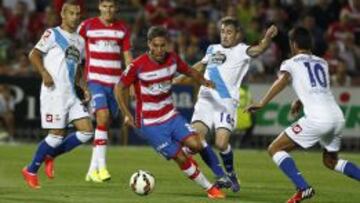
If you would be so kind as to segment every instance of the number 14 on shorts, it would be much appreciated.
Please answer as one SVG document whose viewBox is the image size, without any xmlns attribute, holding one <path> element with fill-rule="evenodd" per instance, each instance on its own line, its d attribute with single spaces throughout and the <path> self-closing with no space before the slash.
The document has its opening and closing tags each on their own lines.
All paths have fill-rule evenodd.
<svg viewBox="0 0 360 203">
<path fill-rule="evenodd" d="M 221 112 L 220 115 L 220 122 L 226 122 L 231 125 L 233 126 L 234 124 L 234 119 L 231 115 L 224 112 Z"/>
</svg>

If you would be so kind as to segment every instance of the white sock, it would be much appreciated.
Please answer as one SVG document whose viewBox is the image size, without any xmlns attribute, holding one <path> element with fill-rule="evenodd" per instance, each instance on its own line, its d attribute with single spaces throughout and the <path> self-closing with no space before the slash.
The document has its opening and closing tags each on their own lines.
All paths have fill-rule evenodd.
<svg viewBox="0 0 360 203">
<path fill-rule="evenodd" d="M 339 159 L 334 169 L 336 171 L 342 173 L 344 173 L 344 169 L 348 161 L 347 160 Z"/>
<path fill-rule="evenodd" d="M 182 168 L 181 168 L 184 173 L 185 173 L 187 177 L 194 181 L 204 189 L 207 190 L 211 188 L 212 186 L 212 185 L 198 168 L 189 160 L 187 160 L 187 164 L 186 162 Z"/>
<path fill-rule="evenodd" d="M 106 168 L 106 153 L 108 138 L 108 132 L 98 128 L 95 131 L 95 137 L 94 141 L 95 145 L 94 149 L 95 155 L 97 162 L 98 169 L 101 169 Z"/>
<path fill-rule="evenodd" d="M 88 170 L 88 174 L 92 173 L 93 171 L 98 170 L 98 163 L 96 157 L 95 148 L 95 144 L 92 148 L 92 153 L 90 165 Z"/>
<path fill-rule="evenodd" d="M 46 138 L 45 137 L 45 142 L 50 146 L 53 148 L 55 148 L 59 146 L 62 142 L 63 140 L 63 136 L 61 136 L 53 134 L 48 134 Z"/>
</svg>

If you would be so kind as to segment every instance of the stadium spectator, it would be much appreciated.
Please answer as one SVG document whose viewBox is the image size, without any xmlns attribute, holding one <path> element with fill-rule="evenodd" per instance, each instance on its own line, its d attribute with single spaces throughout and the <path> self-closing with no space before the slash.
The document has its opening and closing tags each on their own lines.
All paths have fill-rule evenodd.
<svg viewBox="0 0 360 203">
<path fill-rule="evenodd" d="M 7 36 L 5 29 L 5 25 L 0 23 L 0 64 L 1 66 L 5 66 L 9 65 L 11 61 L 14 57 L 13 48 L 14 48 L 13 41 L 8 37 Z M 0 71 L 0 74 L 6 74 L 6 72 L 1 73 Z"/>
<path fill-rule="evenodd" d="M 351 23 L 349 14 L 346 12 L 341 12 L 340 18 L 339 21 L 334 21 L 336 22 L 331 23 L 327 31 L 327 36 L 328 40 L 332 41 L 336 41 L 340 43 L 342 43 L 342 39 L 343 41 L 347 32 L 354 32 L 354 27 Z"/>
<path fill-rule="evenodd" d="M 132 60 L 130 38 L 131 34 L 128 27 L 123 21 L 116 18 L 116 13 L 118 10 L 119 5 L 116 0 L 99 0 L 99 8 L 100 12 L 99 16 L 87 19 L 79 26 L 78 33 L 85 39 L 86 45 L 86 75 L 89 89 L 92 95 L 92 108 L 96 121 L 96 126 L 92 156 L 88 172 L 85 179 L 86 181 L 101 182 L 106 181 L 111 179 L 111 175 L 107 169 L 106 160 L 106 153 L 108 141 L 108 137 L 111 120 L 118 116 L 118 110 L 115 98 L 113 94 L 114 85 L 119 81 L 122 71 L 123 65 L 128 66 Z"/>
<path fill-rule="evenodd" d="M 187 146 L 195 152 L 201 151 L 202 147 L 198 135 L 185 120 L 177 112 L 173 104 L 171 93 L 172 86 L 171 82 L 176 72 L 180 72 L 194 79 L 202 85 L 209 87 L 213 87 L 213 83 L 207 80 L 198 72 L 192 69 L 173 52 L 168 52 L 167 48 L 169 37 L 165 27 L 158 26 L 149 28 L 148 37 L 148 42 L 149 52 L 142 54 L 131 63 L 124 72 L 119 83 L 115 86 L 115 94 L 120 108 L 125 117 L 124 122 L 136 131 L 143 136 L 154 149 L 166 158 L 174 160 L 185 174 L 189 178 L 206 190 L 209 198 L 214 199 L 220 199 L 225 198 L 225 194 L 214 185 L 210 183 L 199 169 L 196 162 L 190 158 L 181 150 L 181 146 Z M 136 120 L 132 115 L 125 100 L 124 93 L 131 84 L 135 85 L 136 99 Z"/>
<path fill-rule="evenodd" d="M 0 141 L 2 141 L 6 140 L 10 142 L 13 142 L 15 137 L 15 131 L 16 133 L 15 126 L 15 118 L 14 113 L 15 107 L 13 99 L 11 95 L 10 90 L 8 86 L 3 84 L 0 84 L 0 121 L 5 130 L 5 133 L 2 133 L 2 136 L 0 136 Z"/>
<path fill-rule="evenodd" d="M 350 32 L 346 32 L 343 37 L 341 45 L 339 48 L 339 55 L 341 59 L 345 62 L 348 73 L 355 76 L 359 76 L 360 74 L 360 49 L 355 43 L 354 34 Z"/>
<path fill-rule="evenodd" d="M 350 87 L 352 82 L 351 78 L 348 74 L 346 67 L 347 66 L 343 63 L 340 63 L 335 70 L 335 74 L 334 72 L 331 76 L 330 74 L 331 80 L 331 82 L 330 83 L 332 87 Z"/>
<path fill-rule="evenodd" d="M 166 25 L 170 20 L 174 10 L 173 6 L 172 1 L 164 0 L 149 0 L 145 6 L 145 18 L 147 22 L 151 25 Z"/>
<path fill-rule="evenodd" d="M 21 49 L 17 49 L 16 52 L 15 57 L 17 60 L 13 62 L 14 63 L 10 65 L 8 75 L 11 76 L 21 77 L 24 76 L 33 76 L 34 71 L 33 70 L 30 62 L 27 56 L 27 52 Z"/>
<path fill-rule="evenodd" d="M 12 37 L 12 39 L 17 41 L 20 42 L 18 46 L 24 46 L 28 41 L 30 37 L 29 29 L 30 23 L 29 24 L 30 18 L 30 13 L 28 9 L 28 7 L 26 3 L 21 1 L 17 1 L 16 5 L 13 10 L 12 15 L 6 25 L 6 31 L 8 35 Z"/>
<path fill-rule="evenodd" d="M 355 35 L 357 39 L 357 45 L 360 45 L 360 1 L 356 0 L 348 0 L 348 4 L 344 7 L 342 8 L 341 12 L 344 12 L 349 14 L 350 22 L 353 24 L 355 32 Z"/>
<path fill-rule="evenodd" d="M 337 42 L 329 42 L 328 44 L 328 48 L 323 57 L 328 63 L 329 67 L 329 73 L 331 74 L 335 73 L 339 66 L 345 66 L 345 70 L 346 68 L 347 70 L 346 65 L 339 55 L 339 47 Z"/>
<path fill-rule="evenodd" d="M 27 9 L 31 12 L 35 11 L 35 0 L 2 0 L 3 4 L 6 8 L 9 8 L 13 10 L 17 7 L 19 3 L 24 4 L 26 4 Z"/>
</svg>

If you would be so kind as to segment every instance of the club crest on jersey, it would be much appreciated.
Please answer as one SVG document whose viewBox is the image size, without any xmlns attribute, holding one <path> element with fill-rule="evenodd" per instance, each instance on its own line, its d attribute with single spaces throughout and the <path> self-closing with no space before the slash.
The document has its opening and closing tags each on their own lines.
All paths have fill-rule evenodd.
<svg viewBox="0 0 360 203">
<path fill-rule="evenodd" d="M 52 123 L 53 121 L 53 115 L 51 114 L 46 114 L 46 122 Z"/>
<path fill-rule="evenodd" d="M 71 45 L 67 47 L 65 51 L 65 57 L 67 61 L 70 61 L 75 63 L 79 63 L 80 59 L 80 51 L 73 45 Z"/>
<path fill-rule="evenodd" d="M 224 54 L 219 51 L 216 51 L 218 52 L 212 54 L 211 56 L 210 63 L 219 65 L 223 64 L 226 60 L 226 55 Z"/>
<path fill-rule="evenodd" d="M 298 124 L 297 124 L 292 127 L 292 131 L 296 134 L 300 133 L 302 131 L 302 127 Z"/>
</svg>

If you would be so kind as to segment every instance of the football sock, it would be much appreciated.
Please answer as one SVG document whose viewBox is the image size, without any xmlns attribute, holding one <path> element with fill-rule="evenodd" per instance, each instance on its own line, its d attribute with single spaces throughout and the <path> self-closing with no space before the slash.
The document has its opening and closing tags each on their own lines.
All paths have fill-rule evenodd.
<svg viewBox="0 0 360 203">
<path fill-rule="evenodd" d="M 90 173 L 96 170 L 98 170 L 98 163 L 96 157 L 95 149 L 96 145 L 95 147 L 95 142 L 93 142 L 92 153 L 91 160 L 89 168 L 88 173 Z"/>
<path fill-rule="evenodd" d="M 108 140 L 108 132 L 106 127 L 104 126 L 97 126 L 96 131 L 95 129 L 94 148 L 95 158 L 97 162 L 98 169 L 106 168 L 106 152 Z"/>
<path fill-rule="evenodd" d="M 335 171 L 337 171 L 346 175 L 349 177 L 357 180 L 360 181 L 360 169 L 354 164 L 346 160 L 339 159 L 335 167 Z"/>
<path fill-rule="evenodd" d="M 56 147 L 53 154 L 49 154 L 54 158 L 62 154 L 70 151 L 81 144 L 86 142 L 92 138 L 93 134 L 92 132 L 85 132 L 75 131 L 77 132 L 70 133 L 58 147 Z"/>
<path fill-rule="evenodd" d="M 233 164 L 233 153 L 232 149 L 230 145 L 228 145 L 228 148 L 224 151 L 219 153 L 221 157 L 225 168 L 227 173 L 233 173 L 234 169 Z"/>
<path fill-rule="evenodd" d="M 204 189 L 207 190 L 211 188 L 213 186 L 196 166 L 193 162 L 195 161 L 188 159 L 187 160 L 180 168 L 185 173 L 188 178 L 194 181 Z"/>
<path fill-rule="evenodd" d="M 295 163 L 291 157 L 287 152 L 283 151 L 279 151 L 275 153 L 272 158 L 273 160 L 276 164 L 291 180 L 295 186 L 299 189 L 304 189 L 309 187 L 308 183 L 304 179 L 299 171 L 296 166 Z"/>
<path fill-rule="evenodd" d="M 217 156 L 213 150 L 210 145 L 208 145 L 206 141 L 204 141 L 202 142 L 203 148 L 200 152 L 200 154 L 202 158 L 207 165 L 212 171 L 215 175 L 217 177 L 221 177 L 225 176 L 225 173 L 222 168 L 219 162 L 219 160 Z"/>
<path fill-rule="evenodd" d="M 46 155 L 51 154 L 54 152 L 55 148 L 59 146 L 62 142 L 63 138 L 62 136 L 58 136 L 53 134 L 48 134 L 46 138 L 42 141 L 40 143 L 38 146 L 37 150 L 30 165 L 27 167 L 28 172 L 32 173 L 36 173 L 43 162 L 46 156 Z"/>
</svg>

